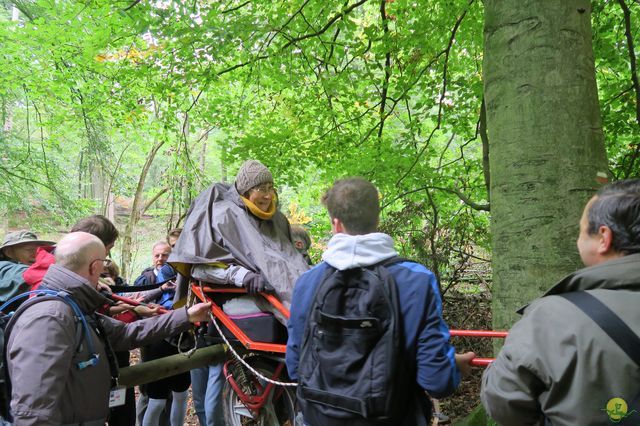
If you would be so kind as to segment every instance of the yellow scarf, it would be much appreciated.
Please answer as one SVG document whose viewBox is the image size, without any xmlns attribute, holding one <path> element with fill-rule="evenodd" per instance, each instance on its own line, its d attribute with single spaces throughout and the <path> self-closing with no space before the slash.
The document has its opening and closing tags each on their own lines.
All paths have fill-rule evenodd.
<svg viewBox="0 0 640 426">
<path fill-rule="evenodd" d="M 267 212 L 263 211 L 248 199 L 243 196 L 240 197 L 252 214 L 259 218 L 264 220 L 271 219 L 274 215 L 276 211 L 276 201 L 277 199 L 275 195 L 272 198 L 271 203 Z"/>
</svg>

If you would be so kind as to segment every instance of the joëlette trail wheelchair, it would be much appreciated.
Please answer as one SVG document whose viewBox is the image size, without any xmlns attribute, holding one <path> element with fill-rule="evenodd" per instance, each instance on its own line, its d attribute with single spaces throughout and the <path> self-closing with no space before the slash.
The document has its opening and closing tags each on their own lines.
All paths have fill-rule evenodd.
<svg viewBox="0 0 640 426">
<path fill-rule="evenodd" d="M 191 282 L 191 292 L 201 301 L 212 303 L 210 329 L 214 340 L 227 345 L 227 356 L 223 368 L 225 379 L 222 392 L 225 425 L 294 426 L 296 417 L 295 388 L 287 376 L 284 360 L 286 345 L 286 328 L 272 316 L 241 316 L 233 318 L 225 313 L 221 307 L 224 302 L 246 293 L 245 289 L 226 286 L 217 286 L 205 283 Z M 289 319 L 289 312 L 275 295 L 261 293 L 260 295 L 285 317 Z"/>
<path fill-rule="evenodd" d="M 228 356 L 223 369 L 226 381 L 223 386 L 223 408 L 226 425 L 297 426 L 296 415 L 295 384 L 288 379 L 284 362 L 284 355 L 286 348 L 286 328 L 272 318 L 265 329 L 253 331 L 241 328 L 242 322 L 247 318 L 232 318 L 220 308 L 225 301 L 246 293 L 246 289 L 224 286 L 202 285 L 196 282 L 191 284 L 191 290 L 200 301 L 212 301 L 211 319 L 222 342 L 228 345 Z M 504 331 L 474 330 L 450 330 L 451 337 L 505 338 L 508 333 Z M 289 312 L 273 294 L 260 293 L 266 300 L 285 317 L 289 319 Z M 477 367 L 486 367 L 495 359 L 477 357 L 470 362 Z"/>
</svg>

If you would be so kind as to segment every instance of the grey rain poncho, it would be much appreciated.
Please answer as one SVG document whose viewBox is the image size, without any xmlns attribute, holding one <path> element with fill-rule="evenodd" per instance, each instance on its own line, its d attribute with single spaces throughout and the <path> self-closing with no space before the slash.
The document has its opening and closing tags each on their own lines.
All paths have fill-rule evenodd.
<svg viewBox="0 0 640 426">
<path fill-rule="evenodd" d="M 276 211 L 272 218 L 265 220 L 255 217 L 244 204 L 234 185 L 217 183 L 200 193 L 191 205 L 181 234 L 168 260 L 182 275 L 189 276 L 218 284 L 228 284 L 240 286 L 247 270 L 262 274 L 275 289 L 277 295 L 286 307 L 290 307 L 294 285 L 298 277 L 310 268 L 293 244 L 288 220 L 280 211 Z M 186 295 L 188 282 L 183 278 L 178 280 L 178 288 L 176 292 L 176 300 Z M 261 302 L 261 298 L 257 298 L 260 306 L 266 308 Z M 221 268 L 221 264 L 228 265 L 228 268 Z M 282 317 L 275 312 L 278 318 L 284 322 Z"/>
</svg>

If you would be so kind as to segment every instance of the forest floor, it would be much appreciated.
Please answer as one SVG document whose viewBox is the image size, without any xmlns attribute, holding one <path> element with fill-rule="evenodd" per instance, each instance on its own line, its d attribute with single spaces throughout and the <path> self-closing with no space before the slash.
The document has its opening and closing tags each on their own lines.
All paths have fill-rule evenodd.
<svg viewBox="0 0 640 426">
<path fill-rule="evenodd" d="M 443 311 L 445 319 L 450 329 L 479 330 L 492 330 L 491 302 L 488 292 L 472 294 L 447 294 L 443 299 Z M 469 415 L 474 408 L 480 404 L 480 385 L 483 368 L 474 368 L 471 375 L 463 379 L 457 391 L 453 396 L 440 400 L 440 411 L 451 419 L 452 423 Z M 473 351 L 480 357 L 492 357 L 492 339 L 482 338 L 452 337 L 452 343 L 458 353 Z"/>
</svg>

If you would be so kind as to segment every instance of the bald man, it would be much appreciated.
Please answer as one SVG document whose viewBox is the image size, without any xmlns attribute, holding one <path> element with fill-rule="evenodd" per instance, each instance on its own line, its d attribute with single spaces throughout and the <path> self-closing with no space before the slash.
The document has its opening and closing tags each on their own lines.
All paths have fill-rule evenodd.
<svg viewBox="0 0 640 426">
<path fill-rule="evenodd" d="M 105 246 L 96 236 L 82 232 L 69 233 L 58 243 L 55 253 L 56 263 L 50 267 L 42 282 L 42 287 L 67 292 L 85 313 L 89 324 L 87 337 L 83 335 L 80 349 L 76 322 L 72 308 L 62 300 L 47 300 L 28 306 L 17 319 L 8 339 L 7 350 L 8 371 L 12 382 L 11 407 L 15 425 L 58 425 L 75 424 L 103 426 L 109 413 L 108 405 L 112 371 L 109 360 L 112 350 L 127 350 L 156 341 L 188 329 L 191 322 L 205 321 L 211 304 L 199 304 L 162 315 L 128 324 L 116 321 L 94 312 L 108 300 L 96 290 L 100 276 L 107 262 Z M 93 359 L 89 349 L 91 342 L 98 360 Z"/>
</svg>

